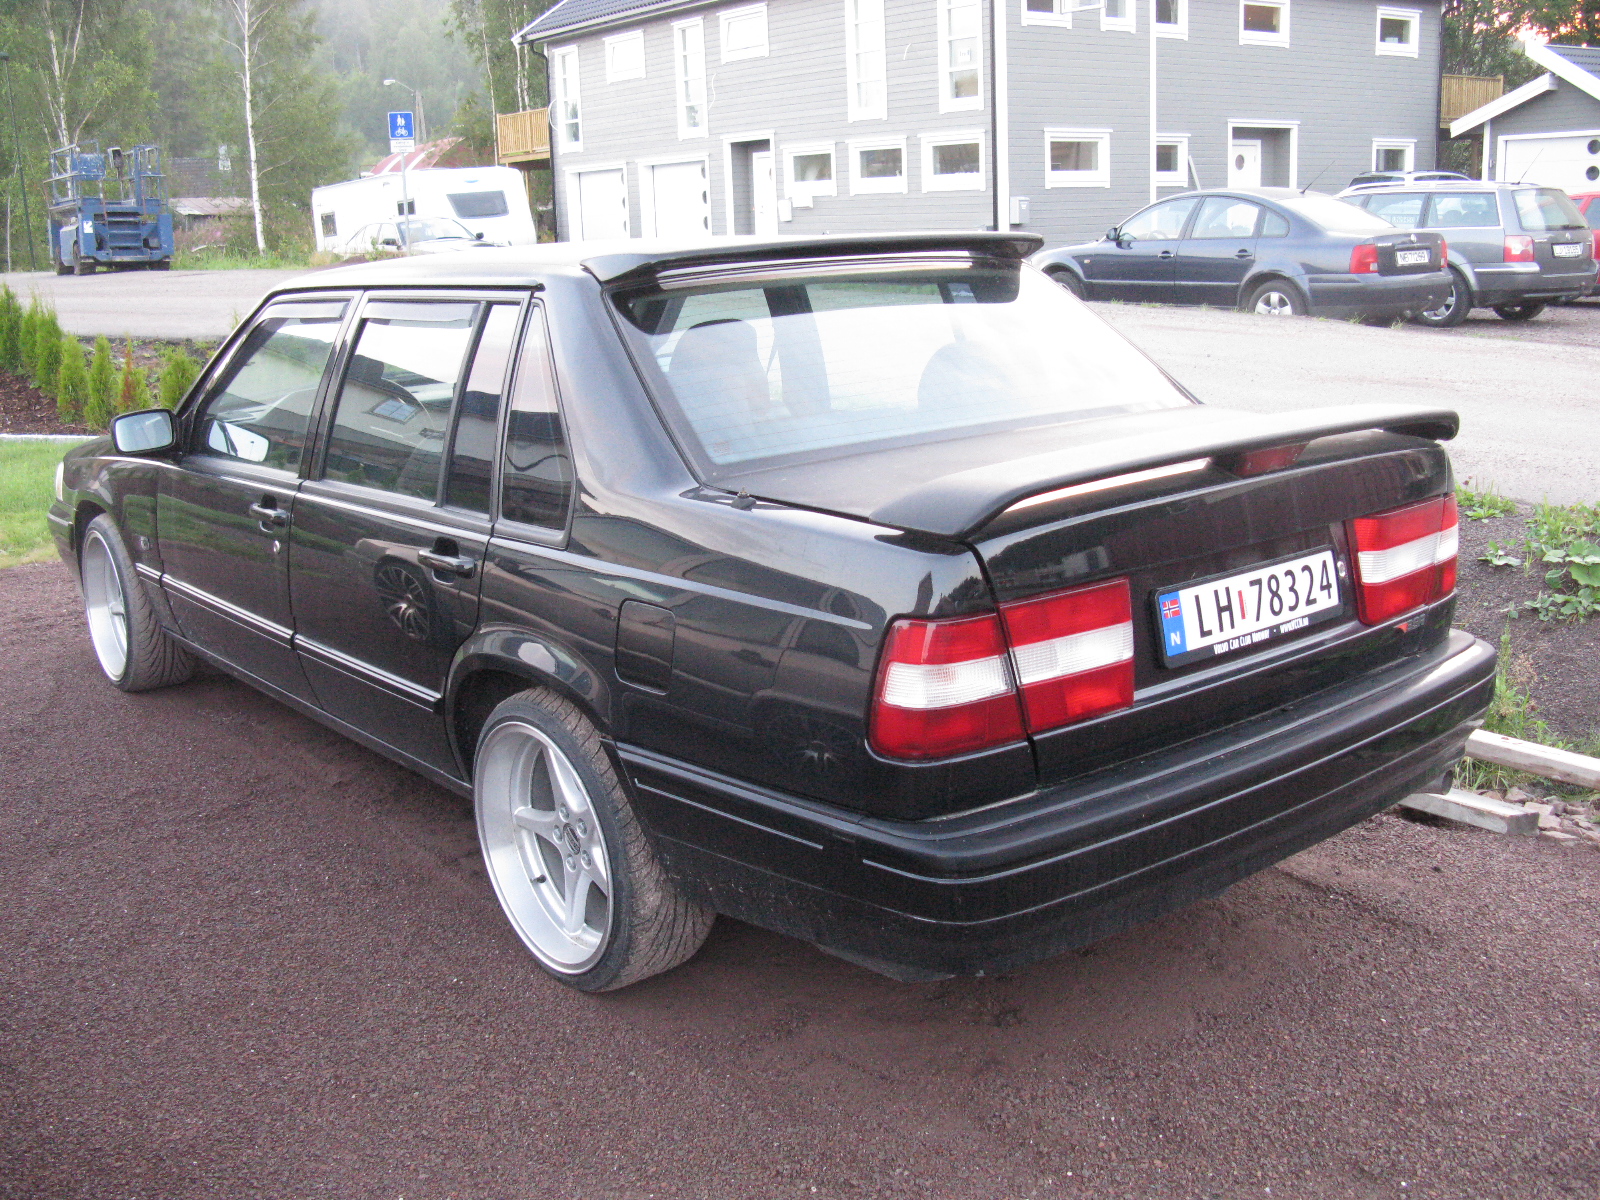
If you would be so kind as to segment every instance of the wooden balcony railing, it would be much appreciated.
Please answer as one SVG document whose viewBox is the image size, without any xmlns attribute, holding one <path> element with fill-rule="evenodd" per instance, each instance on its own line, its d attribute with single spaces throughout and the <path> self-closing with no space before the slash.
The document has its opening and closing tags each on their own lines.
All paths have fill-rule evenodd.
<svg viewBox="0 0 1600 1200">
<path fill-rule="evenodd" d="M 548 113 L 547 108 L 497 115 L 498 159 L 501 164 L 526 163 L 550 160 L 550 147 Z"/>
<path fill-rule="evenodd" d="M 1462 116 L 1500 97 L 1504 90 L 1503 76 L 1483 77 L 1444 74 L 1441 78 L 1440 125 L 1446 127 Z"/>
</svg>

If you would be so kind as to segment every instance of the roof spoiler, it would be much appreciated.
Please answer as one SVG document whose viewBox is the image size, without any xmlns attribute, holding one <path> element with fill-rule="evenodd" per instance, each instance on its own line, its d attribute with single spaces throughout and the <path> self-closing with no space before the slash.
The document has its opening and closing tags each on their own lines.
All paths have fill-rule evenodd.
<svg viewBox="0 0 1600 1200">
<path fill-rule="evenodd" d="M 712 242 L 651 252 L 647 249 L 599 255 L 582 260 L 582 266 L 604 285 L 637 276 L 645 280 L 661 271 L 782 260 L 903 254 L 921 252 L 974 252 L 1003 259 L 1022 260 L 1041 248 L 1044 239 L 1035 233 L 963 232 L 930 232 L 783 238 L 721 238 Z"/>
<path fill-rule="evenodd" d="M 932 480 L 872 511 L 872 522 L 959 540 L 975 533 L 1015 503 L 1041 493 L 1198 458 L 1304 442 L 1326 436 L 1373 430 L 1436 440 L 1449 440 L 1459 431 L 1459 416 L 1454 410 L 1371 404 L 1318 408 L 1286 414 L 1265 415 L 1200 406 L 1170 412 L 1175 427 L 1162 433 L 1116 438 L 948 474 Z"/>
</svg>

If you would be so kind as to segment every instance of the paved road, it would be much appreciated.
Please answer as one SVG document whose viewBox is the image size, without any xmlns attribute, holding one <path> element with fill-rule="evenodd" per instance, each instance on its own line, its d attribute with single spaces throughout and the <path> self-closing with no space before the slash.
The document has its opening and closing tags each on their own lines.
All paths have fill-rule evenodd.
<svg viewBox="0 0 1600 1200">
<path fill-rule="evenodd" d="M 1600 1026 L 1600 853 L 1380 817 L 1205 902 L 1076 954 L 1001 977 L 910 986 L 885 980 L 786 939 L 723 920 L 691 964 L 621 994 L 589 999 L 545 979 L 502 921 L 474 850 L 470 815 L 463 803 L 232 681 L 213 677 L 163 692 L 125 697 L 98 678 L 65 570 L 41 564 L 0 571 L 0 879 L 0 1196 L 10 1200 L 448 1200 L 770 1200 L 1021 1200 L 1378 1200 L 1552 1200 L 1600 1196 L 1595 1029 Z"/>
<path fill-rule="evenodd" d="M 1484 310 L 1457 331 L 1436 331 L 1416 327 L 1374 328 L 1340 322 L 1299 320 L 1268 325 L 1260 318 L 1224 310 L 1109 304 L 1094 306 L 1206 401 L 1268 412 L 1348 402 L 1372 401 L 1450 406 L 1463 414 L 1463 434 L 1452 446 L 1459 474 L 1523 500 L 1594 501 L 1600 493 L 1600 301 L 1554 309 L 1527 325 L 1508 324 Z M 76 333 L 160 337 L 223 337 L 267 289 L 296 274 L 285 270 L 102 274 L 83 278 L 36 274 L 0 276 L 23 296 L 32 288 L 53 299 L 65 328 Z"/>
</svg>

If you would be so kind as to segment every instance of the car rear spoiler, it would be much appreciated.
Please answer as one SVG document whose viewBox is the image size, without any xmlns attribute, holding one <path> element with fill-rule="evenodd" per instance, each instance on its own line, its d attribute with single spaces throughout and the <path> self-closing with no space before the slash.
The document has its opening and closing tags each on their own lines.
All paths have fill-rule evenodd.
<svg viewBox="0 0 1600 1200">
<path fill-rule="evenodd" d="M 1310 409 L 1293 413 L 1264 415 L 1202 406 L 1171 411 L 1172 429 L 1102 441 L 952 473 L 929 481 L 875 509 L 869 516 L 874 523 L 956 539 L 969 537 L 1018 501 L 1046 492 L 1190 460 L 1304 442 L 1326 436 L 1373 430 L 1436 440 L 1452 439 L 1459 430 L 1459 415 L 1452 410 L 1369 404 Z"/>
</svg>

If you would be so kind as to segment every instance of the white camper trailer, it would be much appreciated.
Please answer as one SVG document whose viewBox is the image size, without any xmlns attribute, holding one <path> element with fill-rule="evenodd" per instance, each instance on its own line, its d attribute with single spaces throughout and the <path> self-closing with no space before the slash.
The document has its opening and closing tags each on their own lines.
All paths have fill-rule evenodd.
<svg viewBox="0 0 1600 1200">
<path fill-rule="evenodd" d="M 537 232 L 521 174 L 515 168 L 498 166 L 473 168 L 436 168 L 408 171 L 373 175 L 313 189 L 312 196 L 313 224 L 319 250 L 351 254 L 368 248 L 350 243 L 359 231 L 377 222 L 393 221 L 408 209 L 411 216 L 455 219 L 486 243 L 513 245 L 537 242 Z"/>
</svg>

